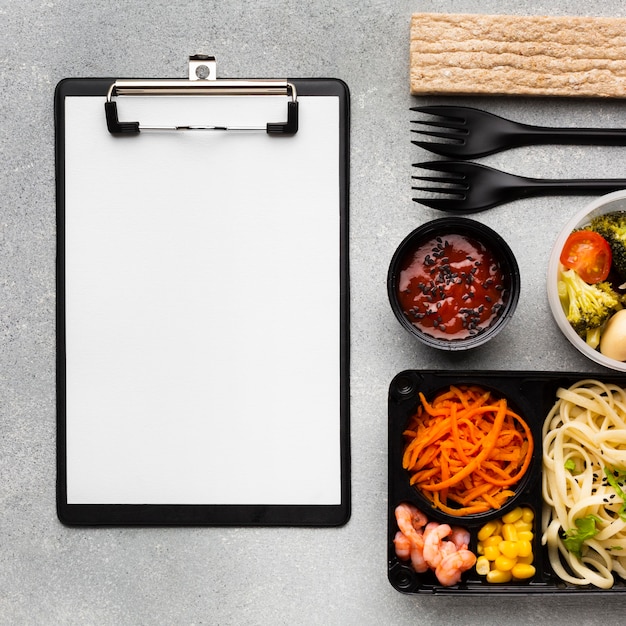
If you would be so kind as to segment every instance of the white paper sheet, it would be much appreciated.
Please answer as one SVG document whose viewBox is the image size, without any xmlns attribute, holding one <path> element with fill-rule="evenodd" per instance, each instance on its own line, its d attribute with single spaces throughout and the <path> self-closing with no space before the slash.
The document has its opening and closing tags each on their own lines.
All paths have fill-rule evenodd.
<svg viewBox="0 0 626 626">
<path fill-rule="evenodd" d="M 339 230 L 338 103 L 336 97 L 300 97 L 300 129 L 294 137 L 273 137 L 261 132 L 188 131 L 116 137 L 106 132 L 102 97 L 67 97 L 65 111 L 66 235 L 67 491 L 70 504 L 340 504 Z M 119 106 L 120 120 L 162 123 L 178 116 L 181 123 L 247 123 L 285 120 L 285 100 L 271 97 L 148 98 L 126 98 Z"/>
</svg>

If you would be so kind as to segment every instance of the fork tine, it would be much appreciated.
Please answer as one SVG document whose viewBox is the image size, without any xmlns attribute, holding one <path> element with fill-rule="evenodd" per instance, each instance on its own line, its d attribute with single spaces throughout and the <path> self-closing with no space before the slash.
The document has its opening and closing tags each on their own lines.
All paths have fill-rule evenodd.
<svg viewBox="0 0 626 626">
<path fill-rule="evenodd" d="M 420 129 L 411 129 L 411 132 L 421 135 L 440 138 L 456 140 L 462 142 L 466 133 L 461 133 L 454 130 L 450 128 L 450 132 Z"/>
<path fill-rule="evenodd" d="M 441 198 L 433 199 L 413 198 L 413 201 L 433 209 L 444 211 L 459 211 L 463 210 L 459 206 L 458 198 Z"/>
<path fill-rule="evenodd" d="M 433 119 L 428 121 L 436 121 L 442 123 L 444 122 L 452 126 L 459 127 L 459 128 L 467 126 L 467 117 L 464 113 L 462 107 L 448 106 L 441 105 L 441 106 L 433 105 L 435 106 L 414 107 L 410 110 L 432 116 L 435 118 L 441 118 L 437 120 Z"/>
<path fill-rule="evenodd" d="M 423 191 L 431 193 L 437 193 L 447 195 L 456 195 L 465 196 L 467 188 L 459 187 L 446 187 L 424 186 L 412 186 L 411 189 L 417 191 Z"/>
<path fill-rule="evenodd" d="M 440 119 L 416 120 L 410 120 L 411 123 L 423 126 L 429 126 L 437 128 L 448 129 L 454 132 L 468 134 L 467 126 L 464 121 L 457 121 L 452 118 L 444 117 Z M 415 132 L 419 132 L 417 129 L 411 129 Z"/>
<path fill-rule="evenodd" d="M 410 189 L 414 191 L 422 191 L 441 195 L 446 197 L 413 198 L 416 201 L 422 203 L 437 200 L 435 201 L 444 200 L 452 200 L 455 202 L 461 201 L 466 199 L 466 195 L 464 191 L 465 190 L 448 188 L 418 187 L 414 186 Z"/>
<path fill-rule="evenodd" d="M 437 161 L 431 161 L 416 163 L 412 165 L 415 167 L 439 172 L 443 172 L 456 175 L 461 178 L 465 178 L 465 174 L 464 172 L 468 167 L 467 162 L 446 160 L 439 160 Z"/>
<path fill-rule="evenodd" d="M 428 105 L 424 106 L 411 107 L 410 111 L 414 111 L 427 114 L 453 118 L 455 119 L 464 120 L 462 107 L 441 105 Z"/>
<path fill-rule="evenodd" d="M 446 142 L 446 143 L 431 141 L 425 141 L 411 140 L 411 143 L 432 153 L 444 156 L 450 156 L 450 147 L 455 148 L 464 145 L 464 142 Z"/>
<path fill-rule="evenodd" d="M 428 182 L 445 183 L 454 184 L 458 185 L 463 183 L 463 179 L 456 177 L 430 176 L 419 176 L 413 175 L 411 179 Z"/>
</svg>

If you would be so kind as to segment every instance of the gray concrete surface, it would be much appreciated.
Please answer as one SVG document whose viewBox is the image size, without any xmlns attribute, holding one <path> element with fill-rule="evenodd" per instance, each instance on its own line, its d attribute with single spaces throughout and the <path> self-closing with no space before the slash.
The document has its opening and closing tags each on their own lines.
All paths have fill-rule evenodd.
<svg viewBox="0 0 626 626">
<path fill-rule="evenodd" d="M 386 392 L 393 375 L 406 368 L 523 369 L 602 372 L 570 347 L 551 319 L 545 292 L 545 275 L 550 248 L 562 222 L 590 199 L 560 197 L 518 201 L 474 216 L 502 233 L 516 253 L 522 274 L 522 295 L 513 321 L 493 342 L 471 354 L 448 356 L 417 345 L 397 323 L 386 300 L 385 279 L 389 259 L 401 239 L 418 224 L 439 215 L 411 202 L 411 163 L 428 157 L 409 142 L 409 107 L 418 103 L 408 92 L 409 17 L 415 11 L 626 16 L 626 5 L 616 0 L 582 2 L 573 0 L 511 2 L 455 0 L 333 2 L 329 1 L 259 0 L 247 2 L 112 0 L 0 0 L 0 146 L 0 624 L 150 625 L 155 624 L 608 624 L 623 619 L 623 595 L 584 594 L 510 598 L 422 597 L 401 595 L 388 584 L 386 570 Z M 192 528 L 72 529 L 59 524 L 55 511 L 55 198 L 53 92 L 61 78 L 85 76 L 185 76 L 187 56 L 199 52 L 217 55 L 221 77 L 272 76 L 333 76 L 347 81 L 352 97 L 350 230 L 352 333 L 352 518 L 346 526 L 335 529 Z M 513 151 L 484 160 L 505 169 L 535 176 L 623 176 L 626 148 L 570 148 L 544 147 Z M 527 122 L 569 125 L 626 125 L 624 102 L 459 98 L 458 103 L 479 105 Z"/>
</svg>

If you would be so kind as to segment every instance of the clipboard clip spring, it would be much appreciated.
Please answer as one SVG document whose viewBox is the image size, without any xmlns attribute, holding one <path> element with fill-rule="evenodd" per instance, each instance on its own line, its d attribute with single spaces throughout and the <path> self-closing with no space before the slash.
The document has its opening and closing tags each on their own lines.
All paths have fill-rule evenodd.
<svg viewBox="0 0 626 626">
<path fill-rule="evenodd" d="M 189 80 L 176 79 L 162 80 L 116 80 L 108 90 L 105 105 L 105 115 L 108 129 L 111 134 L 120 135 L 136 134 L 143 130 L 263 130 L 272 135 L 294 135 L 298 130 L 298 105 L 296 89 L 294 85 L 286 80 L 238 79 L 216 79 L 216 58 L 204 55 L 194 55 L 189 58 Z M 124 122 L 119 120 L 115 96 L 144 95 L 160 96 L 171 95 L 234 95 L 238 96 L 253 95 L 284 95 L 290 98 L 287 104 L 287 120 L 283 122 L 269 122 L 263 127 L 186 126 L 145 126 L 137 122 Z"/>
</svg>

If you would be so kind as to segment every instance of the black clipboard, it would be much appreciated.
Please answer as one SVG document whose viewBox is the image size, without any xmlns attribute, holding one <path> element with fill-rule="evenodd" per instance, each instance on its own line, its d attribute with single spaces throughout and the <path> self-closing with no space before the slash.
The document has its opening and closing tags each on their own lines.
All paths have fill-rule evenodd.
<svg viewBox="0 0 626 626">
<path fill-rule="evenodd" d="M 64 79 L 55 90 L 55 113 L 58 246 L 57 269 L 57 514 L 67 525 L 195 525 L 334 526 L 346 523 L 350 515 L 348 198 L 349 90 L 337 79 L 217 81 L 213 58 L 191 57 L 188 80 Z"/>
</svg>

